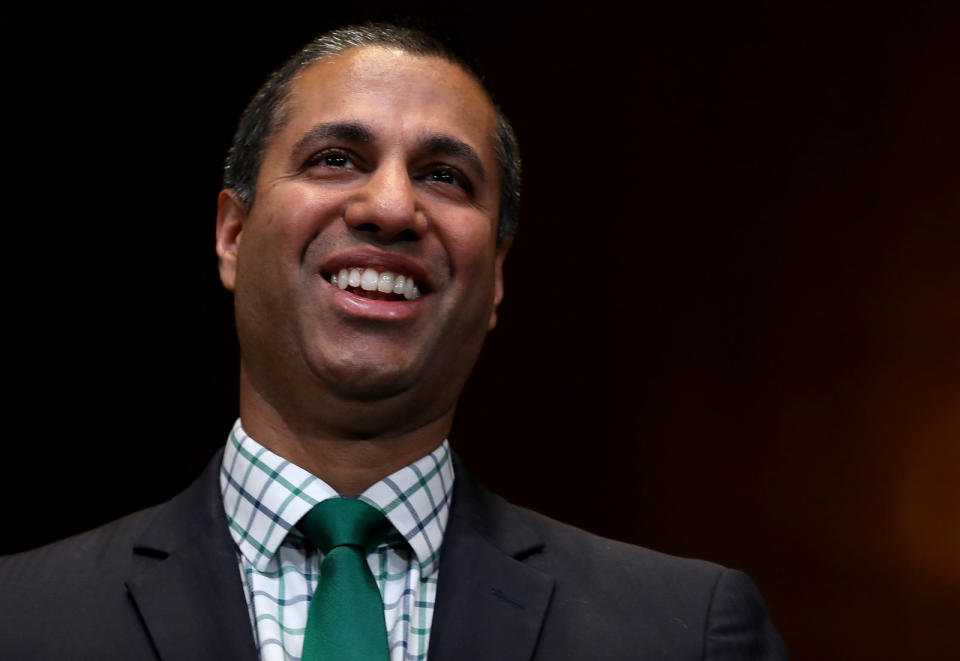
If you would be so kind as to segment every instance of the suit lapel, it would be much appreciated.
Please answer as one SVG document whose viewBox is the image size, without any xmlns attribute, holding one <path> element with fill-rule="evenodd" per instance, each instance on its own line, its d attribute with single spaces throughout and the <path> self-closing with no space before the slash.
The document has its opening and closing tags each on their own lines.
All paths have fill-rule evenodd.
<svg viewBox="0 0 960 661">
<path fill-rule="evenodd" d="M 543 549 L 543 542 L 524 524 L 508 504 L 476 484 L 461 464 L 457 463 L 454 495 L 440 559 L 438 592 L 431 630 L 429 661 L 469 660 L 528 661 L 532 656 L 553 591 L 554 579 L 547 574 L 523 564 L 522 559 Z"/>
<path fill-rule="evenodd" d="M 450 516 L 441 553 L 437 600 L 431 628 L 430 661 L 528 661 L 534 654 L 539 633 L 553 593 L 554 577 L 524 564 L 522 559 L 542 551 L 544 543 L 520 518 L 510 505 L 478 485 L 456 459 L 456 478 Z M 128 588 L 161 659 L 165 661 L 220 658 L 242 661 L 255 661 L 258 657 L 232 539 L 229 535 L 217 479 L 221 458 L 219 453 L 195 484 L 164 506 L 132 551 L 140 558 L 139 568 L 127 581 Z"/>
<path fill-rule="evenodd" d="M 154 523 L 134 547 L 134 553 L 141 558 L 140 570 L 127 581 L 128 588 L 161 659 L 223 659 L 256 661 L 257 654 L 234 546 L 228 532 L 217 479 L 221 459 L 219 453 L 201 477 L 187 490 L 168 503 L 159 513 Z"/>
</svg>

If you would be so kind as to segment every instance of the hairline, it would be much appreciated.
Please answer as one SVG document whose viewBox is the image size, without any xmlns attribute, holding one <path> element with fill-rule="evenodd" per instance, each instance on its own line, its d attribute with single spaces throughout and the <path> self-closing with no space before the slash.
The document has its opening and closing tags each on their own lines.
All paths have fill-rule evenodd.
<svg viewBox="0 0 960 661">
<path fill-rule="evenodd" d="M 306 70 L 315 65 L 358 49 L 372 48 L 403 53 L 412 57 L 435 58 L 452 64 L 469 76 L 480 88 L 494 112 L 495 126 L 494 133 L 490 137 L 497 162 L 500 191 L 497 216 L 497 243 L 513 237 L 516 231 L 520 180 L 520 162 L 512 127 L 476 71 L 452 52 L 442 49 L 420 52 L 401 43 L 385 41 L 352 45 L 314 57 L 302 50 L 283 66 L 272 74 L 256 94 L 250 105 L 254 106 L 269 87 L 271 79 L 278 78 L 274 92 L 276 101 L 269 113 L 260 143 L 253 151 L 254 167 L 246 181 L 238 181 L 231 170 L 237 165 L 234 156 L 238 147 L 236 135 L 230 150 L 224 175 L 224 186 L 235 190 L 240 202 L 248 209 L 252 208 L 257 192 L 257 182 L 269 144 L 290 120 L 290 102 L 294 86 Z"/>
<path fill-rule="evenodd" d="M 357 50 L 368 49 L 377 49 L 396 52 L 413 57 L 424 59 L 434 58 L 451 64 L 467 75 L 479 88 L 494 114 L 495 128 L 493 135 L 489 135 L 495 155 L 498 161 L 498 176 L 502 179 L 502 165 L 497 147 L 498 138 L 496 129 L 500 124 L 502 114 L 485 87 L 475 73 L 456 60 L 438 53 L 416 53 L 395 44 L 372 43 L 354 46 L 302 63 L 283 84 L 280 88 L 282 95 L 278 100 L 277 106 L 270 119 L 270 123 L 264 138 L 263 149 L 260 154 L 260 162 L 258 172 L 270 143 L 286 126 L 290 119 L 290 102 L 296 84 L 307 71 L 315 66 Z M 250 205 L 252 205 L 256 190 L 255 185 L 250 200 Z"/>
</svg>

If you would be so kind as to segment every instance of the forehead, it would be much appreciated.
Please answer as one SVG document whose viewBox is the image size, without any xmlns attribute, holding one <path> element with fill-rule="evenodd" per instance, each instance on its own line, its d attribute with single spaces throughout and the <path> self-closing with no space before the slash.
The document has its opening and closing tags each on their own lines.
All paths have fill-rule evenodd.
<svg viewBox="0 0 960 661">
<path fill-rule="evenodd" d="M 326 58 L 303 69 L 293 83 L 286 104 L 285 122 L 279 133 L 302 134 L 318 123 L 348 120 L 364 123 L 376 132 L 397 133 L 412 140 L 430 133 L 448 133 L 471 144 L 483 157 L 494 158 L 493 145 L 496 128 L 495 111 L 484 89 L 473 77 L 457 65 L 439 57 L 414 55 L 395 49 L 372 46 L 350 49 L 340 54 Z"/>
</svg>

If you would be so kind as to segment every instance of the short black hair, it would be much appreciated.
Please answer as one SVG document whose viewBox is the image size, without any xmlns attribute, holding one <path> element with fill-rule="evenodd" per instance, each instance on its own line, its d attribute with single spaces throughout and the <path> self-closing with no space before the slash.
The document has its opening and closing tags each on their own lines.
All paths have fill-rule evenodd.
<svg viewBox="0 0 960 661">
<path fill-rule="evenodd" d="M 512 127 L 503 112 L 494 102 L 488 87 L 472 65 L 437 38 L 419 29 L 386 23 L 369 23 L 335 29 L 316 38 L 287 60 L 283 66 L 271 74 L 255 94 L 242 115 L 225 163 L 223 178 L 223 187 L 233 189 L 241 202 L 248 208 L 252 205 L 256 190 L 256 183 L 268 140 L 286 123 L 287 101 L 293 81 L 298 72 L 311 64 L 353 48 L 372 46 L 396 48 L 413 55 L 438 57 L 457 65 L 476 80 L 483 87 L 494 106 L 496 117 L 496 131 L 494 147 L 501 174 L 501 191 L 498 217 L 498 243 L 512 237 L 517 230 L 521 179 L 521 165 L 517 141 Z"/>
</svg>

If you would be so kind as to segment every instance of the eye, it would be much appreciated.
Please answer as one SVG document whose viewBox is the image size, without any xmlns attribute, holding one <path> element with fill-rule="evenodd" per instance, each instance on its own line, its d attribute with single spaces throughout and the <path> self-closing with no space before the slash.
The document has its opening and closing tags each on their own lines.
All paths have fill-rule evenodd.
<svg viewBox="0 0 960 661">
<path fill-rule="evenodd" d="M 342 154 L 330 154 L 322 157 L 321 162 L 325 165 L 333 167 L 346 167 L 348 163 L 348 159 Z"/>
<path fill-rule="evenodd" d="M 340 150 L 327 149 L 319 152 L 313 155 L 306 161 L 305 166 L 309 168 L 317 167 L 338 168 L 351 168 L 355 167 L 353 159 L 351 155 Z"/>
<path fill-rule="evenodd" d="M 426 177 L 428 181 L 451 185 L 459 187 L 469 192 L 473 189 L 470 181 L 461 172 L 454 168 L 444 166 L 435 168 L 428 173 Z"/>
</svg>

